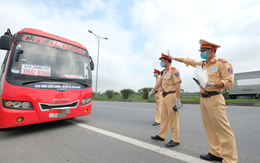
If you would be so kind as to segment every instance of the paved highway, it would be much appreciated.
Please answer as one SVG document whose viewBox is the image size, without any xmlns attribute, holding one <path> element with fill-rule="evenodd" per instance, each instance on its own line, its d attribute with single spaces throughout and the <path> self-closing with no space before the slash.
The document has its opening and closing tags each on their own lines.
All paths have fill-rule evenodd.
<svg viewBox="0 0 260 163">
<path fill-rule="evenodd" d="M 181 163 L 185 162 L 196 163 L 194 162 L 203 163 L 199 158 L 199 154 L 206 154 L 209 149 L 205 133 L 202 122 L 199 105 L 184 105 L 180 112 L 180 145 L 173 148 L 166 148 L 165 144 L 169 142 L 171 138 L 170 128 L 165 141 L 155 141 L 149 138 L 159 132 L 159 126 L 153 126 L 155 114 L 155 103 L 139 103 L 117 102 L 109 102 L 93 101 L 93 107 L 91 115 L 70 120 L 59 121 L 33 125 L 7 129 L 0 132 L 0 163 L 12 163 L 16 162 L 23 163 L 86 163 L 111 163 L 109 162 L 118 163 L 155 163 L 159 162 L 168 163 Z M 254 163 L 259 162 L 260 158 L 260 127 L 259 129 L 260 121 L 260 107 L 228 106 L 227 111 L 228 118 L 235 135 L 238 149 L 239 162 L 244 163 Z"/>
</svg>

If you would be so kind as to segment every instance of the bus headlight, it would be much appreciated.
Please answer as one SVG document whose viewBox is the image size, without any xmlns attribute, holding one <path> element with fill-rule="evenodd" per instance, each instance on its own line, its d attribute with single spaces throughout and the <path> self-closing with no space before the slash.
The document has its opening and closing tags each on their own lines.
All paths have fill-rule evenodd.
<svg viewBox="0 0 260 163">
<path fill-rule="evenodd" d="M 25 109 L 30 107 L 31 106 L 30 102 L 23 102 L 22 105 L 23 109 L 24 107 Z"/>
<path fill-rule="evenodd" d="M 21 102 L 20 101 L 16 101 L 13 103 L 13 107 L 17 108 L 21 106 Z"/>
<path fill-rule="evenodd" d="M 23 101 L 15 101 L 7 100 L 3 100 L 3 107 L 11 109 L 26 110 L 33 110 L 33 106 L 32 106 L 31 102 Z"/>
<path fill-rule="evenodd" d="M 91 102 L 92 98 L 90 97 L 91 98 L 86 98 L 82 99 L 81 104 L 82 105 L 83 105 L 87 104 Z"/>
</svg>

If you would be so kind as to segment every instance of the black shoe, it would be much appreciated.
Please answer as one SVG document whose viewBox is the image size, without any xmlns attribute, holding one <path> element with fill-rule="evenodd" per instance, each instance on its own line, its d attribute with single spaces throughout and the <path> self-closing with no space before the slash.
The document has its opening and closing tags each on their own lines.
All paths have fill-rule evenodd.
<svg viewBox="0 0 260 163">
<path fill-rule="evenodd" d="M 155 126 L 159 125 L 161 124 L 156 122 L 152 125 Z"/>
<path fill-rule="evenodd" d="M 222 162 L 223 158 L 218 157 L 213 155 L 210 153 L 206 154 L 208 155 L 200 155 L 200 158 L 206 160 L 211 161 L 215 161 Z"/>
<path fill-rule="evenodd" d="M 166 144 L 165 146 L 168 147 L 174 147 L 179 145 L 181 143 L 175 143 L 175 142 L 171 140 L 171 141 Z"/>
<path fill-rule="evenodd" d="M 165 140 L 157 135 L 155 136 L 151 136 L 151 139 L 156 140 L 164 141 Z"/>
</svg>

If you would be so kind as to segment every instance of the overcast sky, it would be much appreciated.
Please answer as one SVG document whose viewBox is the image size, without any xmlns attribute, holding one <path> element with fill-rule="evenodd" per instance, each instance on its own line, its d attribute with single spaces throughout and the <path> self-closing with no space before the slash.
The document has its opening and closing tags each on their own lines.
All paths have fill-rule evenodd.
<svg viewBox="0 0 260 163">
<path fill-rule="evenodd" d="M 260 70 L 260 0 L 162 0 L 48 0 L 0 0 L 0 33 L 2 36 L 8 27 L 14 33 L 24 28 L 34 28 L 79 42 L 85 46 L 94 60 L 95 66 L 97 65 L 97 53 L 98 43 L 95 37 L 87 31 L 90 30 L 103 37 L 108 37 L 108 40 L 101 40 L 100 45 L 100 50 L 98 80 L 98 92 L 104 92 L 109 89 L 119 91 L 125 88 L 129 88 L 137 91 L 141 88 L 155 86 L 155 80 L 153 73 L 154 68 L 161 70 L 159 58 L 162 52 L 167 53 L 168 48 L 174 57 L 189 57 L 199 61 L 201 60 L 199 51 L 199 40 L 204 39 L 222 46 L 216 52 L 218 57 L 223 58 L 233 64 L 234 73 Z M 183 81 L 181 85 L 185 92 L 192 92 L 199 91 L 198 87 L 192 79 L 195 76 L 193 67 L 186 67 L 184 64 L 173 61 L 172 66 L 176 67 L 180 72 L 181 77 Z M 95 69 L 92 73 L 93 81 L 93 90 L 95 90 L 96 84 L 96 67 Z M 0 50 L 0 61 L 1 64 L 6 51 Z"/>
</svg>

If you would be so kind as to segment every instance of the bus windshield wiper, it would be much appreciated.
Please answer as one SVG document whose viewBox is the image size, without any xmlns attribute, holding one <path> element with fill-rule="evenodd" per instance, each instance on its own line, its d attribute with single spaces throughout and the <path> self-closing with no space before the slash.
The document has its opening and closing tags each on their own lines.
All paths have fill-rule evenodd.
<svg viewBox="0 0 260 163">
<path fill-rule="evenodd" d="M 84 83 L 82 83 L 74 79 L 60 78 L 45 78 L 43 79 L 31 81 L 21 83 L 24 85 L 25 85 L 29 84 L 34 83 L 45 81 L 72 81 L 76 83 L 87 87 L 88 85 Z"/>
<path fill-rule="evenodd" d="M 45 79 L 35 80 L 21 83 L 24 85 L 27 85 L 28 84 L 40 82 L 45 81 L 59 81 L 59 79 L 57 78 L 43 78 Z"/>
</svg>

